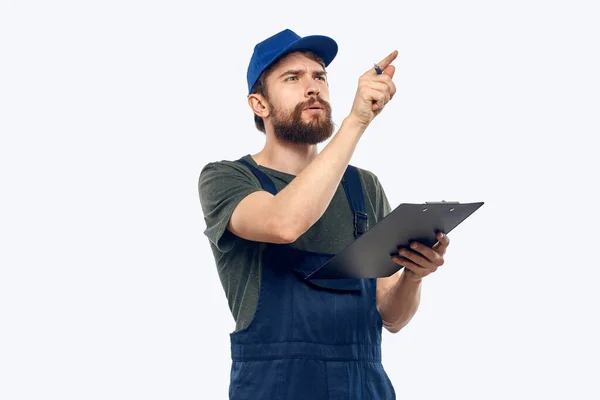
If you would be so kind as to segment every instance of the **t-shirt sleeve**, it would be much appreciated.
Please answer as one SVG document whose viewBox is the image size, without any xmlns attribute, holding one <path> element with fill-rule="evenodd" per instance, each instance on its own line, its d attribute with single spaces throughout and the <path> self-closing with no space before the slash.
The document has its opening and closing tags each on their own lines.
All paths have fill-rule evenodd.
<svg viewBox="0 0 600 400">
<path fill-rule="evenodd" d="M 358 168 L 366 189 L 368 197 L 374 213 L 375 223 L 380 221 L 392 211 L 384 189 L 377 176 L 371 171 Z"/>
<path fill-rule="evenodd" d="M 199 177 L 198 186 L 200 201 L 206 226 L 204 233 L 220 252 L 228 252 L 238 237 L 226 229 L 231 217 L 239 202 L 251 193 L 262 190 L 258 179 L 245 167 L 234 162 L 221 161 L 207 164 L 202 170 Z"/>
<path fill-rule="evenodd" d="M 377 221 L 380 221 L 392 211 L 387 197 L 384 189 L 378 178 L 375 175 L 376 193 L 376 207 Z"/>
</svg>

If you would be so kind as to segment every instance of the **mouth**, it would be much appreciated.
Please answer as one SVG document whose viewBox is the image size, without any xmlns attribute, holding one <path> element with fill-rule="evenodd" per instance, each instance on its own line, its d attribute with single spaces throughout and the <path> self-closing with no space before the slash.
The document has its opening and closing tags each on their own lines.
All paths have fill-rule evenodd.
<svg viewBox="0 0 600 400">
<path fill-rule="evenodd" d="M 317 102 L 318 103 L 313 103 L 313 104 L 305 108 L 305 110 L 322 110 L 323 108 L 321 104 Z"/>
</svg>

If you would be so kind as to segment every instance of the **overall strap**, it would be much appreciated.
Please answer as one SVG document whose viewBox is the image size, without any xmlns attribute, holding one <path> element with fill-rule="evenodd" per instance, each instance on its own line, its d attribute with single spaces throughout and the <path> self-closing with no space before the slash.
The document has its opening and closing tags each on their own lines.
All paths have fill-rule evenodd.
<svg viewBox="0 0 600 400">
<path fill-rule="evenodd" d="M 343 177 L 342 182 L 347 197 L 354 217 L 354 235 L 356 239 L 369 229 L 369 221 L 368 216 L 365 212 L 365 204 L 362 187 L 359 174 L 358 169 L 352 165 L 348 165 Z"/>
<path fill-rule="evenodd" d="M 245 160 L 239 159 L 237 162 L 241 163 L 250 169 L 260 182 L 261 185 L 264 190 L 274 195 L 277 195 L 277 190 L 274 184 L 270 178 L 264 173 Z"/>
</svg>

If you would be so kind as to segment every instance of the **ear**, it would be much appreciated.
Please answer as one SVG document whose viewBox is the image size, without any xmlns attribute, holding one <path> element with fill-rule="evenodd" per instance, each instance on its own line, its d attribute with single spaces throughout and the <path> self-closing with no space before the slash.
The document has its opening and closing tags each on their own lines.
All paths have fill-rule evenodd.
<svg viewBox="0 0 600 400">
<path fill-rule="evenodd" d="M 268 117 L 270 113 L 270 109 L 268 104 L 266 100 L 262 95 L 256 94 L 250 94 L 248 97 L 248 103 L 251 108 L 256 115 L 263 118 Z"/>
</svg>

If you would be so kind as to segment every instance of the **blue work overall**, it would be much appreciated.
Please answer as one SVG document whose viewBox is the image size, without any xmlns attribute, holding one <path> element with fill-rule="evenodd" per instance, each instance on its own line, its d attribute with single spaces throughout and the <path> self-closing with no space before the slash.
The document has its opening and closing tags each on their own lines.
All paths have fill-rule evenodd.
<svg viewBox="0 0 600 400">
<path fill-rule="evenodd" d="M 230 399 L 243 400 L 277 400 L 281 399 L 326 400 L 344 400 L 357 399 L 380 400 L 395 399 L 395 391 L 381 363 L 381 341 L 382 321 L 376 306 L 376 279 L 349 279 L 311 280 L 305 278 L 325 263 L 332 255 L 294 249 L 290 245 L 269 243 L 263 252 L 259 299 L 253 320 L 248 327 L 230 335 L 232 363 L 229 392 Z M 361 235 L 369 226 L 359 174 L 355 167 L 349 166 L 344 175 L 342 182 L 354 216 L 355 238 Z M 268 176 L 244 160 L 237 160 L 249 168 L 259 180 L 263 189 L 275 195 L 277 191 L 274 184 Z"/>
</svg>

